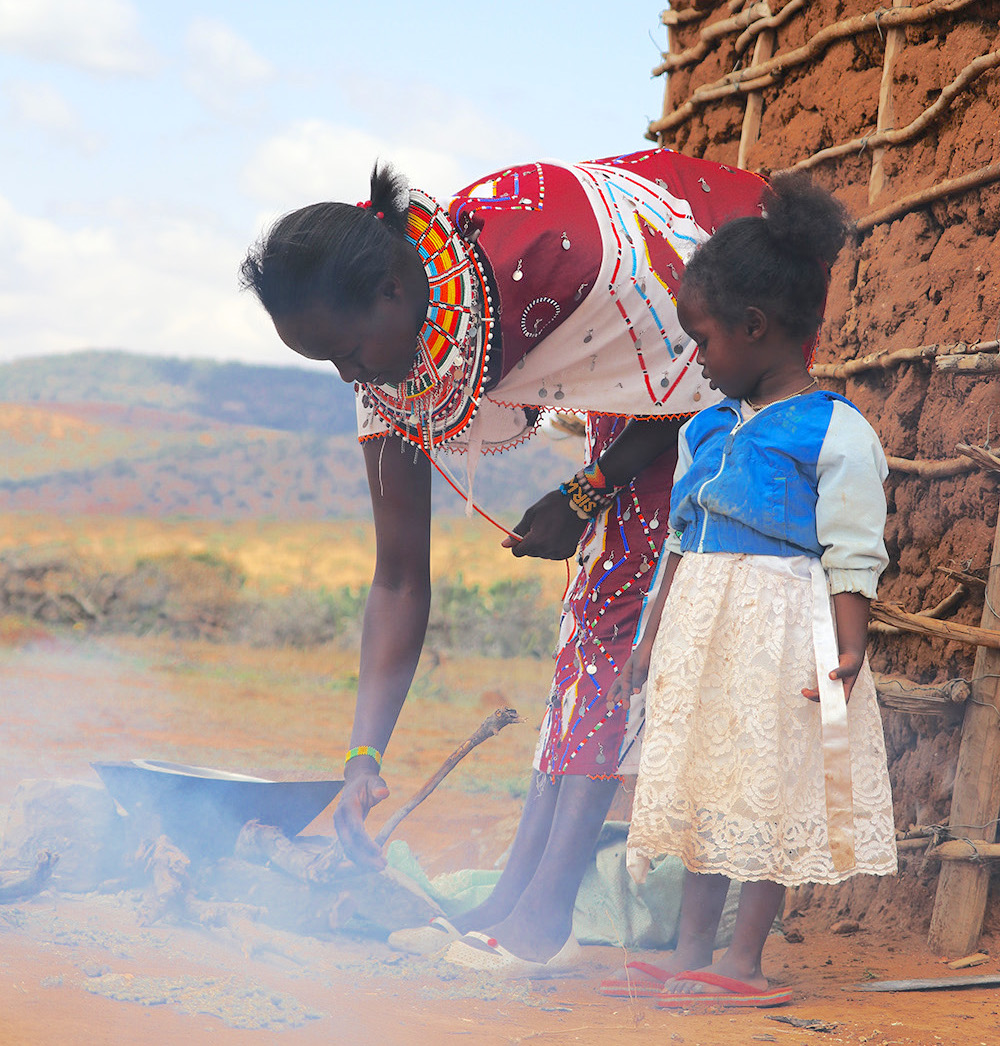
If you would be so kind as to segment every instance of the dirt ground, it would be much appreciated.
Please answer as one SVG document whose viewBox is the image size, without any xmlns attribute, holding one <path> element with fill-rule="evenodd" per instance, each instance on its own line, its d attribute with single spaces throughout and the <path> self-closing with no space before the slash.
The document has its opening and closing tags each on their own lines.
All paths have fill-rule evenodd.
<svg viewBox="0 0 1000 1046">
<path fill-rule="evenodd" d="M 90 1046 L 95 1043 L 344 1044 L 384 1042 L 434 1046 L 453 1041 L 493 1044 L 611 1042 L 713 1044 L 779 1043 L 994 1044 L 1000 1031 L 1000 995 L 995 988 L 895 993 L 862 992 L 856 986 L 884 979 L 944 977 L 953 974 L 918 933 L 862 917 L 858 931 L 846 936 L 830 930 L 838 915 L 820 904 L 785 920 L 786 936 L 772 935 L 764 957 L 771 980 L 791 985 L 796 995 L 790 1006 L 756 1012 L 666 1012 L 646 1000 L 612 1000 L 596 995 L 595 986 L 627 957 L 618 947 L 587 947 L 584 971 L 570 980 L 501 983 L 458 975 L 437 962 L 401 957 L 380 940 L 342 933 L 324 939 L 267 931 L 239 938 L 193 925 L 161 921 L 143 925 L 137 891 L 74 895 L 48 890 L 24 902 L 0 905 L 0 1042 L 7 1046 Z M 281 750 L 300 752 L 297 717 L 281 714 L 269 721 L 265 738 L 246 719 L 255 701 L 302 703 L 315 683 L 313 664 L 253 652 L 136 641 L 52 638 L 0 647 L 4 741 L 0 777 L 0 806 L 8 803 L 23 777 L 92 778 L 91 759 L 148 757 L 237 768 L 278 762 Z M 466 761 L 479 764 L 455 785 L 446 784 L 403 822 L 397 834 L 409 844 L 429 873 L 492 865 L 510 843 L 522 802 L 513 789 L 475 787 L 476 773 L 500 782 L 529 759 L 533 730 L 530 723 L 486 744 Z M 412 759 L 398 761 L 389 808 L 414 792 L 463 736 L 446 739 L 426 707 L 399 725 Z M 348 707 L 329 712 L 329 737 L 339 737 Z M 333 831 L 328 810 L 307 829 L 312 834 Z M 964 974 L 999 973 L 995 946 L 987 963 Z M 529 674 L 513 686 L 523 704 L 535 683 Z M 225 715 L 199 714 L 209 690 Z M 498 695 L 484 689 L 479 703 L 486 708 Z M 819 1023 L 812 1029 L 785 1023 L 785 1018 Z M 316 753 L 330 747 L 314 728 Z M 629 955 L 656 963 L 660 952 Z"/>
</svg>

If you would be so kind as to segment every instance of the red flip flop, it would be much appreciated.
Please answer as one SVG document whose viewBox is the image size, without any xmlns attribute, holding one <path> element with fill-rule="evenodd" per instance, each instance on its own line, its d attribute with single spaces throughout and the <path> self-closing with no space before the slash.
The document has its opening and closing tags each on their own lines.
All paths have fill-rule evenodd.
<svg viewBox="0 0 1000 1046">
<path fill-rule="evenodd" d="M 654 965 L 640 961 L 630 961 L 624 965 L 626 977 L 602 980 L 597 990 L 603 996 L 625 998 L 658 997 L 662 992 L 664 983 L 674 976 Z M 635 971 L 640 976 L 632 976 L 631 971 Z"/>
<path fill-rule="evenodd" d="M 655 1005 L 659 1008 L 688 1008 L 701 1005 L 710 1005 L 716 1007 L 772 1007 L 786 1004 L 792 1000 L 792 991 L 788 988 L 773 988 L 761 989 L 753 985 L 709 971 L 682 971 L 671 979 L 692 981 L 723 989 L 722 993 L 686 993 L 662 992 L 658 994 Z"/>
</svg>

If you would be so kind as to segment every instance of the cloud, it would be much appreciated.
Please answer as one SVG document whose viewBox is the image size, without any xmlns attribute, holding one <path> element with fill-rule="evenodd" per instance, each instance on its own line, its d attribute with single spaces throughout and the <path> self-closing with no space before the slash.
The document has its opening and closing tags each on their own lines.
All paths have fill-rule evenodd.
<svg viewBox="0 0 1000 1046">
<path fill-rule="evenodd" d="M 170 356 L 242 359 L 254 362 L 288 364 L 288 353 L 278 341 L 263 311 L 250 295 L 238 292 L 237 269 L 246 245 L 197 216 L 182 214 L 126 214 L 71 231 L 47 221 L 17 212 L 10 202 L 0 197 L 0 324 L 4 331 L 2 358 L 67 352 L 87 347 L 116 348 Z"/>
<path fill-rule="evenodd" d="M 0 0 L 0 49 L 26 57 L 68 65 L 94 72 L 117 74 L 147 74 L 158 62 L 152 49 L 139 31 L 137 11 L 127 0 L 37 0 Z"/>
<path fill-rule="evenodd" d="M 355 128 L 334 125 L 320 120 L 297 121 L 285 131 L 263 142 L 252 158 L 243 176 L 244 189 L 265 207 L 282 212 L 306 203 L 321 200 L 345 200 L 351 203 L 369 196 L 369 176 L 372 164 L 377 159 L 391 162 L 404 172 L 410 183 L 436 195 L 446 195 L 463 185 L 464 168 L 461 158 L 444 150 L 395 143 Z"/>
<path fill-rule="evenodd" d="M 364 122 L 370 126 L 404 128 L 407 141 L 419 142 L 424 149 L 458 155 L 475 169 L 469 178 L 489 173 L 511 163 L 538 159 L 532 139 L 521 130 L 497 120 L 494 109 L 484 109 L 455 89 L 447 92 L 432 83 L 414 82 L 401 83 L 354 73 L 342 81 L 341 88 L 348 103 L 364 115 Z"/>
<path fill-rule="evenodd" d="M 9 104 L 12 116 L 19 123 L 40 129 L 59 141 L 87 153 L 94 153 L 101 145 L 101 137 L 84 129 L 82 117 L 61 92 L 49 83 L 13 80 L 5 83 L 1 89 Z"/>
<path fill-rule="evenodd" d="M 236 33 L 223 20 L 201 17 L 193 20 L 187 34 L 188 67 L 184 78 L 188 88 L 206 105 L 212 110 L 229 116 L 237 111 L 245 91 L 274 80 L 275 68 L 256 52 L 250 43 Z"/>
</svg>

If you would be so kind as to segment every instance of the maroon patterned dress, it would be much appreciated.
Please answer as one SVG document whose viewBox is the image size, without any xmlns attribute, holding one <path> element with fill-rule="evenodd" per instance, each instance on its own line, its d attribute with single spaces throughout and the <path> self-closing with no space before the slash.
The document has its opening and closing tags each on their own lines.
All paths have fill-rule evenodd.
<svg viewBox="0 0 1000 1046">
<path fill-rule="evenodd" d="M 674 445 L 644 470 L 586 530 L 578 550 L 578 571 L 565 597 L 554 677 L 536 754 L 536 768 L 551 776 L 568 774 L 607 778 L 636 772 L 644 716 L 642 696 L 634 697 L 627 715 L 620 706 L 608 713 L 605 696 L 638 638 L 659 579 L 660 550 L 666 534 L 671 485 L 677 454 Z M 588 461 L 599 455 L 621 431 L 629 419 L 593 415 L 588 420 Z"/>
</svg>

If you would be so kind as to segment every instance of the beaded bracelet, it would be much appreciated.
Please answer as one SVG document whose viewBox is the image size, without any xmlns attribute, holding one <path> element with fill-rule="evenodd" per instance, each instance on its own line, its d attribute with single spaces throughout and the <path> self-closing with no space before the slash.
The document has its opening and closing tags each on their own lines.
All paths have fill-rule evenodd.
<svg viewBox="0 0 1000 1046">
<path fill-rule="evenodd" d="M 604 488 L 607 482 L 596 461 L 591 465 L 580 471 L 570 480 L 559 487 L 560 492 L 569 498 L 571 506 L 578 517 L 585 520 L 594 518 L 611 504 L 617 493 L 617 488 L 603 489 L 595 489 L 595 483 Z"/>
<path fill-rule="evenodd" d="M 375 761 L 378 768 L 381 769 L 382 759 L 382 753 L 372 746 L 366 745 L 350 748 L 345 755 L 345 766 L 352 759 L 358 756 L 366 755 L 370 757 Z"/>
</svg>

